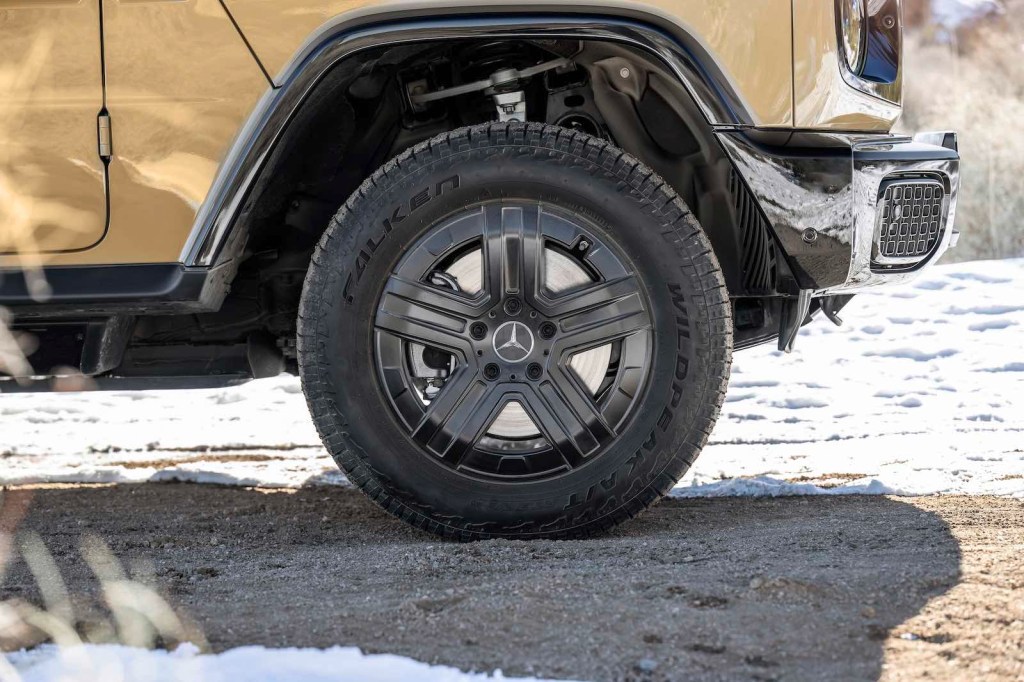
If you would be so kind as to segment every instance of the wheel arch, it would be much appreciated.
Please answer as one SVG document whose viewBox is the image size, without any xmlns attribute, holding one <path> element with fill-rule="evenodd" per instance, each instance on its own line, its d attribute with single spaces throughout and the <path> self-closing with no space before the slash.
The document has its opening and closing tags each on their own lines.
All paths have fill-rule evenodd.
<svg viewBox="0 0 1024 682">
<path fill-rule="evenodd" d="M 747 105 L 696 34 L 665 17 L 640 9 L 575 6 L 532 7 L 528 13 L 497 7 L 479 9 L 438 3 L 411 15 L 408 11 L 378 10 L 353 17 L 347 14 L 328 21 L 316 31 L 275 79 L 275 86 L 262 97 L 224 159 L 179 258 L 187 266 L 207 267 L 233 258 L 245 240 L 247 202 L 251 202 L 253 191 L 268 174 L 274 153 L 296 119 L 315 97 L 327 76 L 347 60 L 364 51 L 385 46 L 462 39 L 564 38 L 608 42 L 628 46 L 661 62 L 685 90 L 707 126 L 732 128 L 753 126 L 756 122 Z"/>
<path fill-rule="evenodd" d="M 305 247 L 316 242 L 340 204 L 390 156 L 380 156 L 375 162 L 345 157 L 345 187 L 328 201 L 288 198 L 290 189 L 308 184 L 318 171 L 316 156 L 333 148 L 310 131 L 328 130 L 333 135 L 344 135 L 332 124 L 345 116 L 345 89 L 338 87 L 360 67 L 360 56 L 382 49 L 412 49 L 455 41 L 574 39 L 650 65 L 652 87 L 660 96 L 651 116 L 671 121 L 665 127 L 683 131 L 688 157 L 675 157 L 651 131 L 637 102 L 611 98 L 604 109 L 618 145 L 658 172 L 686 201 L 709 237 L 737 307 L 750 306 L 751 315 L 735 315 L 759 335 L 773 334 L 773 307 L 765 300 L 778 294 L 779 272 L 785 273 L 785 259 L 760 209 L 719 141 L 716 133 L 752 127 L 751 114 L 699 41 L 677 25 L 670 34 L 663 18 L 562 12 L 546 14 L 533 10 L 529 14 L 511 13 L 464 16 L 421 16 L 332 23 L 314 35 L 280 76 L 280 86 L 265 95 L 223 164 L 182 256 L 182 263 L 220 273 L 215 285 L 230 299 L 232 292 L 251 291 L 254 282 L 271 294 L 266 314 L 276 320 L 269 330 L 276 338 L 287 339 L 291 333 L 282 326 L 282 312 L 293 311 L 312 250 Z M 352 132 L 374 140 L 394 132 L 385 124 L 382 128 Z M 295 221 L 309 226 L 304 234 L 291 227 Z"/>
</svg>

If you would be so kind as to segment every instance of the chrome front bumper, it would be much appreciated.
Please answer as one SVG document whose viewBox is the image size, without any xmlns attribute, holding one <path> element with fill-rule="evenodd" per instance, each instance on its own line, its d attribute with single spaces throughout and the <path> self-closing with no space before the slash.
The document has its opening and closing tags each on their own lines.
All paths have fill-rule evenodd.
<svg viewBox="0 0 1024 682">
<path fill-rule="evenodd" d="M 861 289 L 906 281 L 942 256 L 959 238 L 954 226 L 959 186 L 959 157 L 955 132 L 929 132 L 910 137 L 889 135 L 815 133 L 795 132 L 785 136 L 757 131 L 721 131 L 717 136 L 763 213 L 785 255 L 798 289 L 815 297 L 854 293 Z M 943 188 L 941 233 L 931 249 L 919 260 L 879 258 L 878 242 L 881 226 L 884 191 L 889 184 L 906 180 L 939 183 Z"/>
</svg>

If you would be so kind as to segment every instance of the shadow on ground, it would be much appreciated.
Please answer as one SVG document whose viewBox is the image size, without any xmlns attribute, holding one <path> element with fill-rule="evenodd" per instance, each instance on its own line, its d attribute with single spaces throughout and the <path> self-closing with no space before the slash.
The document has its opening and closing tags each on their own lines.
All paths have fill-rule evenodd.
<svg viewBox="0 0 1024 682">
<path fill-rule="evenodd" d="M 296 492 L 270 492 L 182 484 L 35 490 L 23 529 L 40 533 L 74 594 L 97 600 L 95 581 L 77 552 L 82 534 L 100 535 L 124 563 L 150 561 L 173 605 L 199 622 L 215 650 L 256 643 L 275 647 L 352 645 L 461 668 L 577 679 L 877 679 L 882 671 L 883 645 L 891 631 L 959 581 L 961 555 L 949 528 L 937 515 L 901 501 L 879 497 L 669 500 L 610 536 L 582 542 L 485 542 L 463 545 L 444 542 L 409 529 L 382 513 L 351 489 L 312 488 Z M 0 597 L 39 601 L 38 591 L 24 563 L 11 564 Z"/>
</svg>

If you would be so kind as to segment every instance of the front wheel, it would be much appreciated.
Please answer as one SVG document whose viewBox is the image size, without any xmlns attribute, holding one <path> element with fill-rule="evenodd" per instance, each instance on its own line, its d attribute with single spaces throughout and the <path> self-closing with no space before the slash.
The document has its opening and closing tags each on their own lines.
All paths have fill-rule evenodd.
<svg viewBox="0 0 1024 682">
<path fill-rule="evenodd" d="M 326 446 L 351 481 L 391 513 L 425 530 L 462 539 L 497 537 L 579 537 L 609 528 L 652 505 L 680 479 L 707 441 L 724 397 L 731 357 L 732 330 L 729 301 L 721 271 L 705 235 L 683 202 L 662 179 L 628 154 L 599 139 L 557 127 L 532 124 L 493 124 L 452 131 L 413 148 L 375 172 L 341 209 L 316 249 L 304 288 L 298 328 L 299 367 L 312 416 Z"/>
</svg>

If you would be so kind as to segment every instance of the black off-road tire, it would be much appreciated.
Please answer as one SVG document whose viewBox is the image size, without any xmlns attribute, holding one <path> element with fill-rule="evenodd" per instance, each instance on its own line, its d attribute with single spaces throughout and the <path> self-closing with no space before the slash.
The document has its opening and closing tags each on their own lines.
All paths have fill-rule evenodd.
<svg viewBox="0 0 1024 682">
<path fill-rule="evenodd" d="M 315 251 L 305 283 L 298 320 L 298 357 L 302 382 L 312 417 L 326 447 L 352 482 L 390 513 L 426 531 L 461 540 L 493 538 L 579 538 L 609 529 L 656 503 L 684 474 L 705 445 L 723 404 L 731 362 L 732 326 L 729 298 L 722 272 L 706 236 L 685 204 L 663 179 L 630 155 L 600 139 L 554 126 L 515 123 L 482 125 L 453 131 L 416 146 L 385 165 L 365 181 L 338 212 Z M 561 475 L 530 482 L 489 481 L 467 476 L 438 464 L 411 438 L 388 402 L 375 368 L 374 320 L 387 280 L 407 250 L 438 222 L 467 206 L 509 199 L 546 202 L 586 219 L 616 244 L 639 278 L 651 309 L 651 368 L 638 408 L 612 444 L 592 460 Z"/>
</svg>

